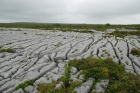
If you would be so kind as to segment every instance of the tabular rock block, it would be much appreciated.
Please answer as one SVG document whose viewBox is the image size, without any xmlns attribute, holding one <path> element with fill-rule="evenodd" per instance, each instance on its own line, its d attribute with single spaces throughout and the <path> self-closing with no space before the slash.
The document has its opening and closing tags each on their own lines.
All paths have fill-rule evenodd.
<svg viewBox="0 0 140 93">
<path fill-rule="evenodd" d="M 89 93 L 90 91 L 90 87 L 92 86 L 93 82 L 92 80 L 90 80 L 86 81 L 85 83 L 83 83 L 81 87 L 77 87 L 72 91 L 75 91 L 79 93 Z"/>
<path fill-rule="evenodd" d="M 52 80 L 55 81 L 56 81 L 62 77 L 64 75 L 58 75 L 54 74 L 53 76 L 52 74 Z"/>
<path fill-rule="evenodd" d="M 41 64 L 46 63 L 50 61 L 48 54 L 45 55 L 38 60 L 36 64 Z"/>
<path fill-rule="evenodd" d="M 135 73 L 140 75 L 140 68 L 139 67 L 134 64 L 136 63 L 133 63 L 134 68 L 135 72 Z"/>
<path fill-rule="evenodd" d="M 10 72 L 8 73 L 7 71 L 4 75 L 4 78 L 10 78 L 11 74 Z"/>
<path fill-rule="evenodd" d="M 59 89 L 58 88 L 60 89 L 62 84 L 56 84 L 55 89 Z"/>
<path fill-rule="evenodd" d="M 41 63 L 43 64 L 39 64 L 35 65 L 28 70 L 29 71 L 37 70 L 40 69 L 45 66 L 49 64 L 46 63 Z"/>
<path fill-rule="evenodd" d="M 21 88 L 19 89 L 18 90 L 13 92 L 14 93 L 24 93 L 24 92 Z"/>
<path fill-rule="evenodd" d="M 51 60 L 54 61 L 56 60 L 54 59 L 57 54 L 58 53 L 54 52 L 51 54 Z"/>
<path fill-rule="evenodd" d="M 67 58 L 68 56 L 68 58 L 77 56 L 82 54 L 86 49 L 92 42 L 92 39 L 88 39 L 90 40 L 86 40 L 82 42 L 80 42 L 70 50 L 70 53 L 69 51 Z"/>
<path fill-rule="evenodd" d="M 33 52 L 32 56 L 39 57 L 39 53 L 44 50 L 45 50 L 47 46 L 45 45 L 47 44 L 44 45 L 38 49 Z"/>
<path fill-rule="evenodd" d="M 32 86 L 27 86 L 24 90 L 28 93 L 30 93 L 34 91 L 34 87 Z"/>
<path fill-rule="evenodd" d="M 54 69 L 56 66 L 56 64 L 57 63 L 53 62 L 48 65 L 44 67 L 40 70 L 40 73 L 42 73 L 52 70 L 50 69 Z"/>
<path fill-rule="evenodd" d="M 63 75 L 55 74 L 51 72 L 49 72 L 45 75 L 47 78 L 48 79 L 52 78 L 53 81 L 57 81 L 59 79 L 63 76 L 65 75 Z"/>
<path fill-rule="evenodd" d="M 47 80 L 47 78 L 46 77 L 42 77 L 34 82 L 36 83 L 34 84 L 45 83 L 52 83 L 52 79 Z"/>
<path fill-rule="evenodd" d="M 18 80 L 13 79 L 9 81 L 8 81 L 0 87 L 0 91 L 4 91 L 10 89 L 10 88 L 15 86 L 20 83 Z"/>
<path fill-rule="evenodd" d="M 101 80 L 100 82 L 96 84 L 96 88 L 93 90 L 92 91 L 92 92 L 96 91 L 94 92 L 104 92 L 107 87 L 108 83 L 109 85 L 109 80 Z M 105 88 L 105 89 L 104 90 L 104 88 Z"/>
<path fill-rule="evenodd" d="M 77 68 L 73 67 L 71 67 L 72 75 L 76 74 L 78 72 Z"/>
<path fill-rule="evenodd" d="M 15 87 L 12 87 L 3 92 L 4 93 L 13 93 L 14 90 L 15 92 Z"/>
<path fill-rule="evenodd" d="M 122 58 L 121 63 L 125 65 L 125 69 L 127 73 L 131 72 L 134 73 L 134 71 L 131 61 L 127 56 L 123 56 L 123 60 Z"/>
<path fill-rule="evenodd" d="M 26 74 L 25 73 L 24 81 L 29 79 L 33 80 L 38 78 L 39 76 L 43 75 L 52 69 L 54 69 L 56 67 L 56 63 L 54 62 L 53 62 L 48 65 L 43 67 L 40 71 L 41 72 L 36 71 L 38 70 L 30 71 Z"/>
<path fill-rule="evenodd" d="M 84 81 L 85 80 L 84 76 L 86 75 L 83 74 L 79 76 L 79 80 L 80 79 Z"/>
<path fill-rule="evenodd" d="M 24 81 L 29 80 L 33 80 L 39 77 L 40 75 L 40 73 L 36 70 L 32 71 L 30 71 L 26 74 L 25 74 L 23 82 Z"/>
<path fill-rule="evenodd" d="M 60 60 L 66 60 L 66 56 L 68 52 L 69 52 L 71 48 L 64 47 L 64 48 L 59 51 L 58 52 L 55 58 L 55 61 Z"/>
<path fill-rule="evenodd" d="M 53 70 L 51 70 L 51 72 L 56 73 L 58 73 L 59 68 L 57 67 Z"/>
<path fill-rule="evenodd" d="M 58 67 L 63 68 L 64 68 L 65 64 L 64 63 L 60 63 L 59 62 Z"/>
</svg>

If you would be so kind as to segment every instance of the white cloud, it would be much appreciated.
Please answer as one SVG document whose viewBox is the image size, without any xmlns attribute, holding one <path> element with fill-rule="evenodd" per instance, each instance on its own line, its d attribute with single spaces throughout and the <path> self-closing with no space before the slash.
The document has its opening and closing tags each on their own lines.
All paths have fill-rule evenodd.
<svg viewBox="0 0 140 93">
<path fill-rule="evenodd" d="M 108 23 L 126 24 L 130 24 L 134 23 L 136 24 L 140 23 L 140 8 L 139 3 L 140 5 L 140 0 L 0 0 L 0 22 L 36 22 L 55 23 L 101 23 L 105 23 L 110 22 Z"/>
</svg>

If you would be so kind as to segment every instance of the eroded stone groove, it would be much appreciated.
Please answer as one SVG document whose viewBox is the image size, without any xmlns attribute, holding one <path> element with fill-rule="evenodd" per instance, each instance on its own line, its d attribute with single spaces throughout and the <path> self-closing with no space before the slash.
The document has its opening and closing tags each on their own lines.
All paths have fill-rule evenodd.
<svg viewBox="0 0 140 93">
<path fill-rule="evenodd" d="M 27 87 L 23 90 L 29 93 L 37 93 L 37 84 L 45 82 L 46 83 L 52 83 L 52 81 L 56 81 L 65 75 L 65 69 L 64 65 L 70 60 L 75 58 L 79 59 L 81 58 L 85 58 L 89 56 L 91 56 L 95 58 L 101 57 L 103 59 L 110 57 L 114 60 L 113 61 L 119 64 L 124 64 L 125 66 L 126 72 L 130 72 L 129 71 L 133 73 L 140 74 L 140 57 L 135 56 L 130 53 L 131 49 L 134 48 L 140 49 L 140 45 L 138 37 L 134 36 L 133 37 L 119 38 L 116 39 L 114 36 L 110 37 L 105 37 L 103 36 L 107 34 L 107 32 L 102 32 L 93 30 L 91 30 L 95 32 L 92 34 L 88 33 L 68 32 L 64 32 L 56 30 L 57 31 L 48 30 L 22 29 L 24 31 L 0 31 L 0 43 L 1 49 L 5 49 L 9 48 L 14 49 L 15 53 L 11 53 L 5 52 L 0 53 L 0 93 L 18 93 L 23 91 L 22 89 L 16 90 L 15 89 L 16 86 L 21 83 L 28 80 L 33 80 L 34 82 L 35 87 L 31 86 Z M 90 77 L 88 81 L 84 82 L 85 80 L 83 76 L 84 76 L 84 74 L 80 74 L 79 79 L 77 77 L 81 71 L 78 72 L 77 68 L 73 67 L 72 68 L 71 79 L 75 80 L 74 81 L 78 80 L 82 82 L 82 86 L 73 89 L 79 93 L 83 92 L 84 93 L 92 92 L 94 91 L 99 92 L 103 92 L 106 90 L 101 87 L 101 83 L 106 89 L 109 82 L 109 80 L 102 80 L 101 82 L 97 83 L 97 87 L 93 90 L 92 91 L 90 87 L 92 86 L 93 82 L 96 79 L 91 78 Z M 57 86 L 62 85 L 61 81 Z"/>
</svg>

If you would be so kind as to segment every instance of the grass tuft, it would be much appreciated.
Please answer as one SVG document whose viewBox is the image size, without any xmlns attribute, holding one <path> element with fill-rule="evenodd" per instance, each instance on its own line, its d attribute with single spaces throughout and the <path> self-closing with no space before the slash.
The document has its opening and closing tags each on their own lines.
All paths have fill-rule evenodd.
<svg viewBox="0 0 140 93">
<path fill-rule="evenodd" d="M 21 87 L 23 89 L 30 85 L 33 85 L 34 82 L 31 80 L 27 80 L 29 81 L 24 81 L 26 82 L 19 84 L 20 85 L 16 86 L 16 90 L 20 89 Z"/>
<path fill-rule="evenodd" d="M 135 48 L 132 48 L 131 50 L 131 54 L 134 55 L 140 56 L 140 50 Z"/>
<path fill-rule="evenodd" d="M 1 48 L 0 53 L 5 52 L 14 53 L 14 50 L 9 48 L 7 49 L 2 49 Z"/>
<path fill-rule="evenodd" d="M 112 58 L 102 59 L 101 58 L 99 59 L 89 57 L 87 58 L 86 58 L 70 60 L 68 64 L 70 65 L 68 66 L 73 66 L 75 67 L 79 70 L 83 70 L 84 75 L 85 73 L 85 77 L 87 80 L 90 76 L 91 77 L 98 79 L 98 78 L 102 79 L 113 78 L 113 77 L 117 79 L 123 74 L 125 73 L 125 69 L 123 68 L 126 68 L 122 65 L 116 64 L 118 63 L 113 62 Z"/>
</svg>

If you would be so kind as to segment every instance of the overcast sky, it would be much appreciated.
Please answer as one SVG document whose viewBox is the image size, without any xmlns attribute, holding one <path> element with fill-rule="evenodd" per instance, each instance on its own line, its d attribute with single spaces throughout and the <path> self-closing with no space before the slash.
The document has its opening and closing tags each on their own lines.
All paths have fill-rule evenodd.
<svg viewBox="0 0 140 93">
<path fill-rule="evenodd" d="M 97 24 L 104 24 L 108 23 L 113 24 L 140 24 L 140 0 L 0 0 L 0 23 L 5 22 L 33 22 L 52 23 L 78 23 Z"/>
</svg>

